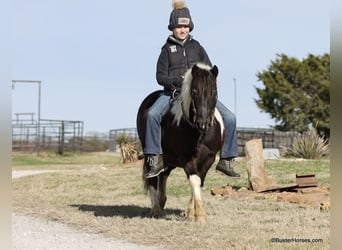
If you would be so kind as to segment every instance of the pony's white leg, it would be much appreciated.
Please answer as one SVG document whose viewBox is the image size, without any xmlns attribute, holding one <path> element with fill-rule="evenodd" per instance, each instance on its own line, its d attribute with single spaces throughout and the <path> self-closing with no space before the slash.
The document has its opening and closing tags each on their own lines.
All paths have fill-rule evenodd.
<svg viewBox="0 0 342 250">
<path fill-rule="evenodd" d="M 201 194 L 201 190 L 200 188 L 201 184 L 201 180 L 199 176 L 195 175 L 190 175 L 189 179 L 190 185 L 192 189 L 193 199 L 194 200 L 195 220 L 198 222 L 205 222 L 206 220 L 206 214 L 203 205 Z"/>
<path fill-rule="evenodd" d="M 195 205 L 193 193 L 191 194 L 191 198 L 188 204 L 187 213 L 187 218 L 191 220 L 195 220 Z"/>
</svg>

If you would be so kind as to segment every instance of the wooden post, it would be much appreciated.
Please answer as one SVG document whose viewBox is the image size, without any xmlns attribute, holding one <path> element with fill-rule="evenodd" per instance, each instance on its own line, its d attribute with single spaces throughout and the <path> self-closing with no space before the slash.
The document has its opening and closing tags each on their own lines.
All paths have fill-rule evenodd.
<svg viewBox="0 0 342 250">
<path fill-rule="evenodd" d="M 249 187 L 250 189 L 258 192 L 266 189 L 267 185 L 265 175 L 264 163 L 263 152 L 262 139 L 252 139 L 254 140 L 247 141 L 245 147 L 246 156 L 247 164 L 247 168 Z"/>
</svg>

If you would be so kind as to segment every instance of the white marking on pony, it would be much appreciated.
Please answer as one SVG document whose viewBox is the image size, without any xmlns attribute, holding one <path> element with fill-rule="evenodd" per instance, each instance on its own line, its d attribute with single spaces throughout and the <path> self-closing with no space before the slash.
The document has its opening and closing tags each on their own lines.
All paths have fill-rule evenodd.
<svg viewBox="0 0 342 250">
<path fill-rule="evenodd" d="M 200 190 L 201 181 L 200 177 L 197 175 L 190 175 L 189 179 L 190 185 L 192 189 L 194 199 L 198 201 L 202 199 L 201 196 L 201 188 Z"/>
<path fill-rule="evenodd" d="M 190 89 L 193 77 L 191 73 L 192 69 L 193 68 L 189 68 L 185 74 L 181 91 L 180 96 L 175 100 L 172 108 L 171 111 L 174 115 L 174 121 L 177 125 L 178 126 L 181 120 L 182 116 L 183 115 L 189 118 L 189 110 L 191 103 L 191 96 Z M 211 66 L 201 63 L 197 63 L 196 66 L 202 69 L 209 71 L 211 70 Z"/>
<path fill-rule="evenodd" d="M 219 123 L 221 130 L 221 134 L 223 140 L 224 126 L 223 119 L 217 108 L 215 108 L 215 110 L 214 115 L 216 119 Z"/>
</svg>

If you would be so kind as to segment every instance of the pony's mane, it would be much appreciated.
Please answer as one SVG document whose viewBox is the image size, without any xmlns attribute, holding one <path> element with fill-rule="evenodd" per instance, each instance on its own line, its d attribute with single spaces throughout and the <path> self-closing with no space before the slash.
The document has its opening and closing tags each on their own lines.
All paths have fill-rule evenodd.
<svg viewBox="0 0 342 250">
<path fill-rule="evenodd" d="M 191 73 L 192 69 L 193 68 L 189 68 L 186 73 L 185 73 L 182 87 L 181 92 L 174 102 L 174 103 L 171 110 L 174 116 L 174 121 L 178 126 L 180 122 L 183 115 L 185 115 L 188 119 L 189 115 L 189 110 L 191 103 L 191 92 L 190 94 L 191 85 L 193 77 Z M 210 71 L 211 67 L 208 65 L 201 63 L 197 63 L 196 66 L 203 70 Z"/>
</svg>

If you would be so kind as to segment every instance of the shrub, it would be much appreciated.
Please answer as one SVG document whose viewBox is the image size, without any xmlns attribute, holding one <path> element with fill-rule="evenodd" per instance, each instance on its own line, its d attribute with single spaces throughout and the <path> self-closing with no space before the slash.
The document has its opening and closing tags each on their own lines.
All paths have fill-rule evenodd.
<svg viewBox="0 0 342 250">
<path fill-rule="evenodd" d="M 294 140 L 294 144 L 293 142 L 292 148 L 287 148 L 286 151 L 286 155 L 300 158 L 309 159 L 316 159 L 321 157 L 327 154 L 328 152 L 328 141 L 322 137 L 317 134 L 316 129 L 312 129 L 307 133 L 303 135 L 299 136 L 297 136 Z"/>
<path fill-rule="evenodd" d="M 116 139 L 116 141 L 119 145 L 121 154 L 123 162 L 124 163 L 134 162 L 137 161 L 138 157 L 137 150 L 136 142 L 133 142 L 131 138 L 128 136 L 124 134 L 121 134 L 123 135 L 119 135 Z"/>
</svg>

